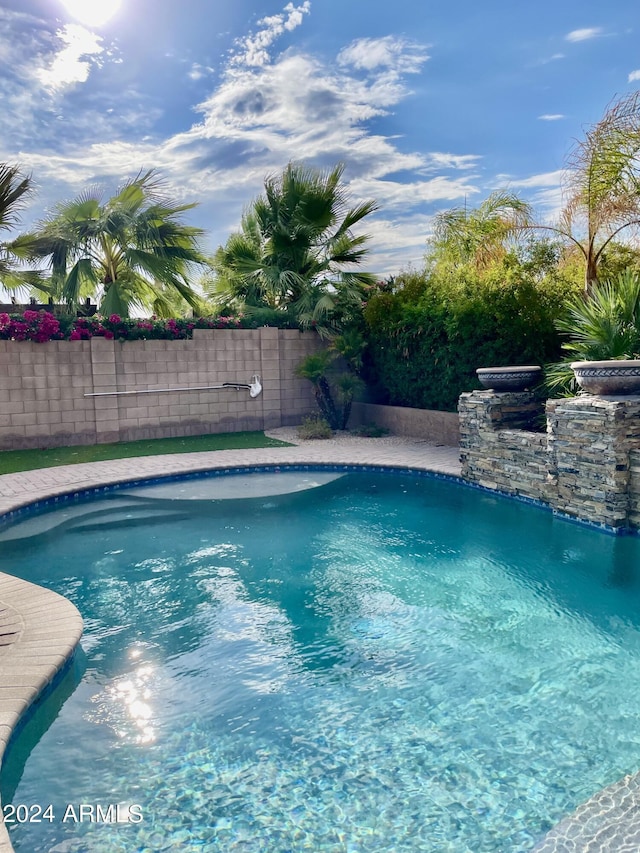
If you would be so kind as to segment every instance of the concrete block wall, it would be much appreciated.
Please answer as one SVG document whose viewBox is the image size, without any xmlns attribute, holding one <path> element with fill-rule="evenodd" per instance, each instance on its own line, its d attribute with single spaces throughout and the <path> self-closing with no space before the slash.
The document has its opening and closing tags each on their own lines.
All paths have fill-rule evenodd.
<svg viewBox="0 0 640 853">
<path fill-rule="evenodd" d="M 541 500 L 562 513 L 617 529 L 640 529 L 640 397 L 603 397 L 588 395 L 568 399 L 546 401 L 547 434 L 512 428 L 514 422 L 529 423 L 538 404 L 531 393 L 500 393 L 482 391 L 462 395 L 459 402 L 462 472 L 463 477 L 486 487 Z"/>
<path fill-rule="evenodd" d="M 82 396 L 93 389 L 90 341 L 54 342 L 46 344 L 0 341 L 0 449 L 43 446 L 41 442 L 44 435 L 56 435 L 58 444 L 86 444 L 95 441 L 95 416 L 93 399 Z"/>
<path fill-rule="evenodd" d="M 90 340 L 41 343 L 0 341 L 0 449 L 5 449 L 100 443 L 151 438 L 260 429 L 296 423 L 316 408 L 311 384 L 294 376 L 295 367 L 305 356 L 323 346 L 316 334 L 269 328 L 251 330 L 194 330 L 193 340 L 115 341 L 97 337 Z M 254 399 L 246 389 L 195 390 L 201 387 L 236 381 L 249 384 L 254 373 L 260 375 L 264 391 Z M 129 393 L 118 396 L 84 396 L 88 394 L 152 391 L 159 393 Z"/>
<path fill-rule="evenodd" d="M 376 404 L 360 402 L 354 402 L 349 427 L 372 424 L 388 429 L 391 433 L 423 439 L 437 445 L 457 447 L 459 443 L 459 418 L 457 413 Z"/>
</svg>

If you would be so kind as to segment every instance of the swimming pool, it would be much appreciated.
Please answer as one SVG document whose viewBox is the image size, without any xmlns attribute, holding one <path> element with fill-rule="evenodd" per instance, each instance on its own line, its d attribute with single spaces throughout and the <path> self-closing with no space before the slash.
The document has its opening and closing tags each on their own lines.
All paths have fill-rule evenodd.
<svg viewBox="0 0 640 853">
<path fill-rule="evenodd" d="M 529 850 L 552 824 L 595 791 L 640 766 L 640 738 L 636 735 L 640 654 L 636 539 L 610 537 L 555 518 L 549 513 L 430 478 L 361 472 L 323 478 L 313 471 L 296 475 L 315 487 L 276 494 L 270 486 L 243 498 L 222 478 L 112 493 L 104 502 L 81 503 L 13 525 L 0 542 L 2 568 L 68 595 L 86 617 L 83 647 L 66 679 L 30 721 L 6 759 L 2 795 L 15 803 L 51 805 L 55 820 L 14 827 L 11 837 L 17 851 L 215 850 L 482 851 Z M 121 805 L 122 823 L 62 818 L 68 805 Z"/>
</svg>

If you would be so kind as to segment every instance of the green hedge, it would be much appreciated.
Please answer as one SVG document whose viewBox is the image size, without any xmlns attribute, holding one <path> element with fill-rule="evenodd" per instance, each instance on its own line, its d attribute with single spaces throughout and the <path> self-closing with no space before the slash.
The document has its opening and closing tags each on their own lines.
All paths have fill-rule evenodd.
<svg viewBox="0 0 640 853">
<path fill-rule="evenodd" d="M 413 274 L 392 293 L 381 292 L 371 298 L 364 311 L 368 347 L 364 375 L 378 402 L 411 407 L 456 411 L 459 394 L 480 387 L 476 377 L 476 368 L 499 365 L 542 364 L 558 359 L 560 351 L 560 340 L 554 324 L 571 286 L 555 277 L 539 281 L 522 269 L 501 268 L 481 277 L 466 270 L 447 280 Z"/>
</svg>

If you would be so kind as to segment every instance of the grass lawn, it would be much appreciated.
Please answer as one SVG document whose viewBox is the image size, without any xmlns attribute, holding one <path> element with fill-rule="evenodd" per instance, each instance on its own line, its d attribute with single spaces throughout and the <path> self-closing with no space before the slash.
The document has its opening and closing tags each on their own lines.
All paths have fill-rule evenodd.
<svg viewBox="0 0 640 853">
<path fill-rule="evenodd" d="M 9 473 L 70 464 L 134 457 L 186 452 L 290 446 L 288 443 L 269 438 L 263 432 L 255 431 L 184 437 L 179 437 L 151 440 L 142 440 L 109 444 L 8 451 L 0 451 L 0 474 Z"/>
</svg>

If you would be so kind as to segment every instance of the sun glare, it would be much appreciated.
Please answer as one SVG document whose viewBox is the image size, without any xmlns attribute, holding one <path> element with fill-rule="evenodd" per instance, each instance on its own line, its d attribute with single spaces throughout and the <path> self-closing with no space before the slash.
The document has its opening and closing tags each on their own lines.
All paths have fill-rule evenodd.
<svg viewBox="0 0 640 853">
<path fill-rule="evenodd" d="M 105 24 L 117 11 L 121 4 L 121 0 L 61 0 L 70 15 L 83 24 L 90 27 L 99 27 Z"/>
</svg>

